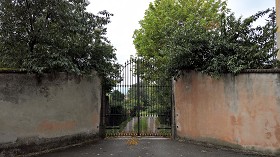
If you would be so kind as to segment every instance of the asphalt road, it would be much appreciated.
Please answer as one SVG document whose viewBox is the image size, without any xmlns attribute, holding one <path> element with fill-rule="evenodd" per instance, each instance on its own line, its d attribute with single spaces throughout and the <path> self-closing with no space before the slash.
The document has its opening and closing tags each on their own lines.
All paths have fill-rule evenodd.
<svg viewBox="0 0 280 157">
<path fill-rule="evenodd" d="M 150 139 L 146 138 L 136 139 L 131 140 L 130 138 L 124 138 L 120 139 L 108 139 L 97 142 L 89 145 L 72 148 L 57 152 L 41 155 L 37 157 L 99 157 L 97 156 L 104 157 L 257 157 L 257 155 L 250 155 L 230 150 L 223 149 L 215 147 L 204 146 L 199 144 L 194 144 L 190 142 L 181 141 L 175 141 L 168 139 L 154 138 Z"/>
</svg>

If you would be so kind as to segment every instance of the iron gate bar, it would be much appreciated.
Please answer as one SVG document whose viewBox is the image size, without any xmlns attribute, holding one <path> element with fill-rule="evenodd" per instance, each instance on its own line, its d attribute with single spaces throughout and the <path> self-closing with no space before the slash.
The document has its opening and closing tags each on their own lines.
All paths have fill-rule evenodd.
<svg viewBox="0 0 280 157">
<path fill-rule="evenodd" d="M 139 61 L 141 60 L 137 59 L 137 69 L 136 67 L 137 73 L 137 108 L 138 114 L 137 112 L 138 124 L 138 128 L 137 135 L 140 136 L 140 123 L 139 125 L 140 121 L 140 70 Z"/>
<path fill-rule="evenodd" d="M 172 89 L 172 86 L 164 84 L 160 81 L 162 81 L 160 77 L 156 76 L 157 69 L 149 63 L 141 58 L 132 59 L 132 58 L 126 62 L 121 70 L 120 69 L 121 78 L 118 82 L 118 84 L 114 87 L 113 94 L 108 94 L 112 96 L 110 96 L 109 101 L 110 101 L 108 109 L 105 115 L 107 120 L 106 121 L 106 125 L 110 135 L 139 135 L 163 135 L 166 130 L 171 130 L 171 124 L 169 118 L 171 110 L 172 95 L 170 95 L 170 89 Z M 149 80 L 149 73 L 155 75 L 154 80 Z M 148 129 L 144 127 L 150 127 L 153 125 L 154 129 Z M 137 129 L 133 126 L 137 124 Z M 168 103 L 168 99 L 170 100 Z M 159 122 L 159 124 L 155 124 Z"/>
</svg>

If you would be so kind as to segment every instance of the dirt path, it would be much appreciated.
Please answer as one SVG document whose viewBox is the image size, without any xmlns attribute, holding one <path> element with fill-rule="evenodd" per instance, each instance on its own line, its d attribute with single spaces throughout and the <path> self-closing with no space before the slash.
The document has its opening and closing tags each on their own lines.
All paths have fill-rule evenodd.
<svg viewBox="0 0 280 157">
<path fill-rule="evenodd" d="M 158 132 L 156 126 L 156 119 L 158 118 L 150 116 L 147 118 L 148 124 L 148 132 L 155 133 L 157 133 Z"/>
<path fill-rule="evenodd" d="M 134 126 L 137 122 L 137 117 L 133 117 L 132 120 L 129 121 L 126 126 L 124 130 L 124 131 L 128 133 L 133 132 L 134 132 Z"/>
</svg>

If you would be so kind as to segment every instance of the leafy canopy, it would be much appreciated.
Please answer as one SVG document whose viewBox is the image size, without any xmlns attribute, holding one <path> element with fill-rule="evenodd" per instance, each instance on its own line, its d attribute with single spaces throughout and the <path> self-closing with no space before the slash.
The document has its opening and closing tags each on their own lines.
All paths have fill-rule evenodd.
<svg viewBox="0 0 280 157">
<path fill-rule="evenodd" d="M 170 60 L 169 65 L 169 70 L 173 76 L 177 75 L 182 70 L 194 70 L 206 73 L 213 76 L 218 76 L 222 73 L 238 73 L 245 69 L 258 69 L 271 68 L 276 66 L 276 60 L 275 35 L 276 31 L 275 20 L 275 12 L 269 9 L 268 10 L 260 12 L 250 17 L 243 20 L 240 18 L 236 19 L 233 13 L 222 18 L 219 28 L 212 29 L 208 29 L 204 27 L 199 27 L 191 28 L 183 26 L 177 28 L 174 33 L 169 39 L 168 46 L 165 50 L 169 56 Z M 270 13 L 266 24 L 262 26 L 253 27 L 253 24 L 258 18 L 263 16 Z"/>
<path fill-rule="evenodd" d="M 102 11 L 98 16 L 87 12 L 86 9 L 87 3 L 83 0 L 60 0 L 56 1 L 50 0 L 2 0 L 0 4 L 0 65 L 5 67 L 12 68 L 26 69 L 27 71 L 39 73 L 46 72 L 58 72 L 63 71 L 80 75 L 82 74 L 89 73 L 94 69 L 110 84 L 110 78 L 117 74 L 118 65 L 115 62 L 115 55 L 113 47 L 105 36 L 106 32 L 105 26 L 109 23 L 111 14 L 106 11 Z"/>
<path fill-rule="evenodd" d="M 165 49 L 170 39 L 169 38 L 179 26 L 188 21 L 189 23 L 188 27 L 194 27 L 197 25 L 209 28 L 215 27 L 220 20 L 220 16 L 219 12 L 221 12 L 227 8 L 225 8 L 226 4 L 220 0 L 211 0 L 207 1 L 203 0 L 155 0 L 155 2 L 150 4 L 148 9 L 146 10 L 144 19 L 140 21 L 141 28 L 134 31 L 134 44 L 138 55 L 147 59 L 156 59 L 152 63 L 154 67 L 158 67 L 160 71 L 165 71 L 166 67 L 161 64 L 166 65 L 169 59 L 166 53 Z"/>
<path fill-rule="evenodd" d="M 218 12 L 222 11 L 225 7 L 225 3 L 220 1 L 211 0 L 207 1 L 203 0 L 155 0 L 155 2 L 150 4 L 148 9 L 146 11 L 144 19 L 140 21 L 141 28 L 135 31 L 134 36 L 134 43 L 138 53 L 141 56 L 155 57 L 164 55 L 162 51 L 169 39 L 168 38 L 174 31 L 178 26 L 182 24 L 186 21 L 191 21 L 189 27 L 193 27 L 196 25 L 202 25 L 206 27 L 213 27 L 220 20 Z"/>
<path fill-rule="evenodd" d="M 270 10 L 263 11 L 243 20 L 234 16 L 227 7 L 226 1 L 218 0 L 155 0 L 146 11 L 144 19 L 140 21 L 141 28 L 135 31 L 134 36 L 134 44 L 137 50 L 137 55 L 151 60 L 155 59 L 154 67 L 161 67 L 161 71 L 166 71 L 161 75 L 176 76 L 180 70 L 194 70 L 204 72 L 216 76 L 222 73 L 227 72 L 237 73 L 244 69 L 251 68 L 265 68 L 272 67 L 274 62 L 275 48 L 275 13 Z M 266 14 L 270 14 L 266 26 L 261 26 L 253 27 L 253 22 Z"/>
</svg>

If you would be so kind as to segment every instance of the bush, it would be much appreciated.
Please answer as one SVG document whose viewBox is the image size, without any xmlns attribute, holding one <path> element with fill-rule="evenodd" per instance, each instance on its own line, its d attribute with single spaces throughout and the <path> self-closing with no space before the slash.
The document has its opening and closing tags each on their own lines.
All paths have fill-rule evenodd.
<svg viewBox="0 0 280 157">
<path fill-rule="evenodd" d="M 171 108 L 169 105 L 168 107 L 164 107 L 162 111 L 159 113 L 159 117 L 158 117 L 160 124 L 167 125 L 167 126 L 171 126 L 172 120 L 172 113 Z"/>
<path fill-rule="evenodd" d="M 125 107 L 121 106 L 111 106 L 110 110 L 109 123 L 110 126 L 118 126 L 126 120 L 128 119 L 126 118 L 128 118 L 126 113 L 128 112 L 123 108 Z"/>
<path fill-rule="evenodd" d="M 170 55 L 169 70 L 172 76 L 176 76 L 182 70 L 193 70 L 202 72 L 214 76 L 218 76 L 222 73 L 232 73 L 236 74 L 245 69 L 257 69 L 272 68 L 276 66 L 276 60 L 275 35 L 276 31 L 275 12 L 276 11 L 268 10 L 260 12 L 250 17 L 243 20 L 241 18 L 237 19 L 235 18 L 234 14 L 226 15 L 224 14 L 219 27 L 213 29 L 209 29 L 200 25 L 192 27 L 184 27 L 184 25 L 178 28 L 170 38 L 168 46 L 165 50 L 166 53 Z M 254 27 L 252 25 L 258 18 L 263 16 L 270 13 L 266 25 Z M 185 25 L 191 25 L 187 21 Z"/>
</svg>

